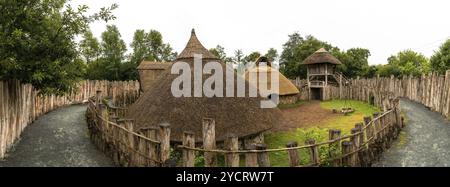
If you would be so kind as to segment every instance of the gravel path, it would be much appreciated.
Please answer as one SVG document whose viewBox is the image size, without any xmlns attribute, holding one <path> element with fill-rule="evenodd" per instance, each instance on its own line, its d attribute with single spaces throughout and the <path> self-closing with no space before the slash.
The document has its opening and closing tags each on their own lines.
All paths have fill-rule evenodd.
<svg viewBox="0 0 450 187">
<path fill-rule="evenodd" d="M 4 161 L 0 161 L 0 167 L 11 167 L 9 166 L 18 167 L 101 167 L 114 166 L 111 160 L 98 150 L 91 142 L 89 138 L 85 116 L 86 106 L 80 105 L 65 107 L 49 113 L 41 117 L 28 127 L 24 131 L 20 140 Z"/>
<path fill-rule="evenodd" d="M 430 111 L 424 106 L 418 103 L 403 99 L 402 99 L 400 104 L 403 112 L 406 116 L 407 122 L 406 126 L 403 130 L 399 138 L 390 149 L 385 152 L 379 162 L 373 165 L 381 167 L 383 166 L 402 167 L 429 167 L 450 166 L 450 122 L 443 117 L 438 113 Z"/>
</svg>

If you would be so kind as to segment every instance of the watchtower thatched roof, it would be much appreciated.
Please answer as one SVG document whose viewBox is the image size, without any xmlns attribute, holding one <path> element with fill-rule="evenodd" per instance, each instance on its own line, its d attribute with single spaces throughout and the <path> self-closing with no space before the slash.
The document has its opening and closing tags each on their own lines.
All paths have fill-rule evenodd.
<svg viewBox="0 0 450 187">
<path fill-rule="evenodd" d="M 342 64 L 339 60 L 332 55 L 326 50 L 323 48 L 321 48 L 305 59 L 302 64 L 309 65 L 309 64 L 313 64 L 328 63 L 337 65 Z"/>
<path fill-rule="evenodd" d="M 270 88 L 271 82 L 270 76 L 271 77 L 274 73 L 277 77 L 278 75 L 279 85 L 279 90 L 277 94 L 281 96 L 292 95 L 299 94 L 300 93 L 298 89 L 293 83 L 277 70 L 272 67 L 272 63 L 268 62 L 267 63 L 268 59 L 263 56 L 258 58 L 255 62 L 254 67 L 249 70 L 245 72 L 245 78 L 248 82 L 251 74 L 251 76 L 259 77 L 260 72 L 261 73 L 267 73 L 267 78 L 266 85 L 267 83 L 267 88 Z M 258 77 L 256 86 L 257 88 L 261 80 L 260 81 Z M 261 63 L 266 63 L 266 66 L 260 66 Z M 270 93 L 268 94 L 272 94 L 274 93 Z"/>
<path fill-rule="evenodd" d="M 196 141 L 202 142 L 202 122 L 203 118 L 213 118 L 216 123 L 216 140 L 221 141 L 225 139 L 228 134 L 234 134 L 241 138 L 258 134 L 271 128 L 277 123 L 281 113 L 279 109 L 275 108 L 265 109 L 261 108 L 261 101 L 267 99 L 259 97 L 249 97 L 248 88 L 251 86 L 240 75 L 234 74 L 234 97 L 207 97 L 202 94 L 202 97 L 193 97 L 194 89 L 194 84 L 191 80 L 191 97 L 174 97 L 171 91 L 172 82 L 180 75 L 171 74 L 170 68 L 164 71 L 157 80 L 158 84 L 153 84 L 152 88 L 143 94 L 127 111 L 127 118 L 134 119 L 138 129 L 157 126 L 162 123 L 169 123 L 171 126 L 171 140 L 177 142 L 182 142 L 183 131 L 193 131 L 196 135 Z M 193 58 L 195 53 L 202 53 L 204 58 L 202 60 L 204 66 L 208 62 L 215 61 L 220 63 L 224 71 L 226 67 L 225 63 L 221 62 L 201 45 L 193 31 L 191 37 L 186 47 L 177 59 L 188 63 L 191 68 L 191 74 L 192 80 L 194 79 Z M 237 91 L 237 79 L 242 79 L 245 83 L 245 97 L 239 97 L 236 95 Z M 202 86 L 206 79 L 210 77 L 210 74 L 202 74 Z M 226 95 L 226 83 L 224 82 L 223 94 Z M 228 81 L 224 75 L 223 80 Z"/>
</svg>

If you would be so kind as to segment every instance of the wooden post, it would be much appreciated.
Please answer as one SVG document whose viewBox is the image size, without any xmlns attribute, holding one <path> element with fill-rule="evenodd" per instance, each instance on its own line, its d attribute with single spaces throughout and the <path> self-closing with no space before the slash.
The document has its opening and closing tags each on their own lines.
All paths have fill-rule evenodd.
<svg viewBox="0 0 450 187">
<path fill-rule="evenodd" d="M 146 145 L 148 153 L 148 155 L 150 159 L 148 162 L 148 165 L 151 166 L 158 166 L 158 162 L 156 161 L 160 160 L 157 158 L 159 157 L 158 152 L 158 144 L 156 143 L 151 142 L 147 142 Z M 148 127 L 145 129 L 145 133 L 146 137 L 152 140 L 158 140 L 158 133 L 157 133 L 159 129 L 155 127 L 151 126 L 153 127 Z"/>
<path fill-rule="evenodd" d="M 374 136 L 373 131 L 374 133 L 374 124 L 371 123 L 371 119 L 372 120 L 370 116 L 366 116 L 363 120 L 364 120 L 364 125 L 366 128 L 366 132 L 365 132 L 367 144 L 366 158 L 365 160 L 366 162 L 366 166 L 370 166 L 371 161 L 374 159 L 373 152 L 373 148 Z"/>
<path fill-rule="evenodd" d="M 267 152 L 261 152 L 257 153 L 257 158 L 259 167 L 270 167 L 270 162 L 269 157 Z M 268 146 L 262 143 L 259 143 L 254 146 L 256 146 L 256 150 L 266 150 Z"/>
<path fill-rule="evenodd" d="M 348 141 L 343 141 L 341 145 L 342 145 L 342 153 L 343 157 L 342 158 L 342 162 L 343 166 L 351 166 L 351 155 L 346 155 L 352 152 L 352 148 L 353 146 L 352 142 Z"/>
<path fill-rule="evenodd" d="M 239 149 L 239 145 L 238 136 L 237 136 L 233 134 L 229 134 L 226 139 L 225 144 L 227 148 L 227 150 L 232 151 L 236 151 Z M 239 167 L 239 154 L 235 153 L 230 153 L 225 156 L 226 167 Z"/>
<path fill-rule="evenodd" d="M 136 166 L 136 156 L 137 154 L 135 152 L 136 149 L 135 144 L 135 138 L 133 134 L 128 132 L 126 134 L 127 137 L 126 146 L 129 147 L 128 150 L 129 156 L 130 154 L 130 159 L 128 165 L 131 166 Z M 124 120 L 124 126 L 128 131 L 133 132 L 134 132 L 134 120 Z"/>
<path fill-rule="evenodd" d="M 215 120 L 210 118 L 204 118 L 203 121 L 203 145 L 205 150 L 213 150 L 216 148 L 215 131 Z M 205 166 L 206 167 L 216 167 L 217 165 L 217 160 L 216 153 L 206 151 L 204 154 Z"/>
<path fill-rule="evenodd" d="M 102 96 L 102 91 L 101 90 L 97 90 L 96 93 L 96 98 L 95 103 L 96 105 L 101 104 Z"/>
<path fill-rule="evenodd" d="M 330 158 L 336 158 L 340 153 L 340 140 L 337 140 L 338 139 L 341 137 L 341 131 L 337 129 L 330 129 L 329 132 L 329 140 L 336 140 L 335 142 L 329 144 L 329 154 Z M 338 167 L 341 165 L 340 161 L 342 160 L 340 159 L 335 159 L 331 162 L 334 167 Z"/>
<path fill-rule="evenodd" d="M 314 144 L 317 142 L 313 139 L 309 139 L 304 143 L 308 145 L 314 145 L 310 148 L 310 159 L 313 165 L 315 166 L 319 166 L 320 164 L 320 158 L 318 150 L 318 147 L 315 145 Z"/>
<path fill-rule="evenodd" d="M 159 125 L 158 139 L 160 143 L 160 147 L 159 152 L 160 150 L 159 156 L 160 158 L 159 159 L 162 165 L 162 166 L 166 166 L 166 162 L 169 160 L 170 156 L 170 132 L 171 134 L 170 125 L 167 123 L 163 123 Z"/>
<path fill-rule="evenodd" d="M 257 154 L 256 152 L 250 152 L 245 154 L 246 167 L 258 167 L 258 163 Z M 247 150 L 256 150 L 256 148 L 255 144 L 249 144 L 251 145 L 247 145 Z"/>
<path fill-rule="evenodd" d="M 194 167 L 195 165 L 195 151 L 186 149 L 183 149 L 183 167 Z M 193 132 L 189 131 L 185 131 L 183 135 L 183 146 L 191 148 L 195 148 L 195 135 Z"/>
<path fill-rule="evenodd" d="M 366 128 L 366 140 L 368 141 L 370 140 L 369 139 L 373 137 L 373 124 L 370 124 L 371 120 L 372 120 L 370 116 L 366 116 L 363 118 L 364 124 L 364 125 Z M 371 143 L 369 141 L 368 145 Z"/>
<path fill-rule="evenodd" d="M 359 129 L 360 135 L 359 133 L 358 139 L 359 147 L 363 146 L 364 145 L 365 137 L 365 132 L 363 130 L 364 126 L 362 122 L 358 123 L 356 123 L 355 126 L 356 129 Z"/>
<path fill-rule="evenodd" d="M 350 137 L 350 141 L 351 141 L 353 145 L 351 151 L 353 152 L 350 156 L 350 162 L 352 167 L 357 166 L 359 161 L 358 160 L 358 152 L 354 152 L 357 151 L 359 148 L 360 144 L 359 139 L 359 135 L 356 134 L 360 132 L 360 129 L 356 128 L 352 128 L 354 129 L 351 129 L 351 134 L 354 136 Z"/>
<path fill-rule="evenodd" d="M 373 113 L 373 118 L 374 136 L 376 141 L 379 141 L 380 133 L 379 134 L 380 129 L 379 124 L 379 120 L 377 119 L 379 115 L 379 113 L 377 112 L 375 113 Z"/>
<path fill-rule="evenodd" d="M 298 151 L 297 149 L 287 150 L 289 161 L 289 163 L 291 167 L 295 167 L 300 165 L 300 160 L 299 156 Z M 294 141 L 290 141 L 286 146 L 288 148 L 297 147 L 298 145 L 298 143 Z"/>
</svg>

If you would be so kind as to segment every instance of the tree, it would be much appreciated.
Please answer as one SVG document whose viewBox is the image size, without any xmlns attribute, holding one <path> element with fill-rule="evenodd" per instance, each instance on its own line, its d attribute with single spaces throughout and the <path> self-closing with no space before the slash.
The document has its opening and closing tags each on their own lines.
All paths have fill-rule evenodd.
<svg viewBox="0 0 450 187">
<path fill-rule="evenodd" d="M 249 63 L 255 62 L 261 55 L 259 52 L 253 52 L 248 55 L 244 57 L 244 64 L 247 65 Z"/>
<path fill-rule="evenodd" d="M 358 76 L 364 76 L 367 69 L 369 65 L 368 64 L 368 57 L 370 56 L 370 52 L 368 49 L 358 48 L 352 48 L 344 52 L 340 52 L 336 51 L 334 52 L 336 56 L 342 63 L 342 65 L 337 66 L 339 71 L 341 71 L 345 76 L 350 78 L 354 78 Z M 341 54 L 336 54 L 336 53 L 340 53 Z"/>
<path fill-rule="evenodd" d="M 235 50 L 234 55 L 234 57 L 232 59 L 234 64 L 239 65 L 244 63 L 244 55 L 241 49 L 237 49 L 239 50 Z"/>
<path fill-rule="evenodd" d="M 133 50 L 130 61 L 135 63 L 136 65 L 143 61 L 143 60 L 150 55 L 148 55 L 149 51 L 149 48 L 146 41 L 147 41 L 146 34 L 144 30 L 136 30 L 134 34 L 133 40 L 130 46 Z"/>
<path fill-rule="evenodd" d="M 79 54 L 75 40 L 75 37 L 85 32 L 88 28 L 89 23 L 98 20 L 102 20 L 107 21 L 115 18 L 110 12 L 118 7 L 115 4 L 107 8 L 102 8 L 99 12 L 92 15 L 86 15 L 88 7 L 84 5 L 74 9 L 69 5 L 64 5 L 68 0 L 53 0 L 39 1 L 17 0 L 15 1 L 0 1 L 0 79 L 17 79 L 24 83 L 31 83 L 35 88 L 39 89 L 44 93 L 53 93 L 60 94 L 71 91 L 75 86 L 85 68 L 78 58 Z"/>
<path fill-rule="evenodd" d="M 440 74 L 444 74 L 446 70 L 449 70 L 450 68 L 450 39 L 447 40 L 447 41 L 440 46 L 439 50 L 434 53 L 430 60 L 430 62 L 432 71 L 436 71 L 440 73 Z"/>
<path fill-rule="evenodd" d="M 83 56 L 87 63 L 88 64 L 92 62 L 92 61 L 96 61 L 99 58 L 100 54 L 100 45 L 97 39 L 97 38 L 94 37 L 91 31 L 86 31 L 83 36 L 83 40 L 80 41 L 79 46 L 80 52 L 82 56 Z"/>
<path fill-rule="evenodd" d="M 176 59 L 177 54 L 173 52 L 171 47 L 170 45 L 163 42 L 163 39 L 161 33 L 155 30 L 150 30 L 150 31 L 146 36 L 146 44 L 149 50 L 147 55 L 145 57 L 146 60 L 157 61 L 172 61 Z"/>
<path fill-rule="evenodd" d="M 268 58 L 268 60 L 272 62 L 276 60 L 278 57 L 279 56 L 277 50 L 273 48 L 270 48 L 264 56 Z"/>
<path fill-rule="evenodd" d="M 388 58 L 388 64 L 395 67 L 390 67 L 394 69 L 399 69 L 401 75 L 410 75 L 419 76 L 423 73 L 427 73 L 430 72 L 430 64 L 427 58 L 423 55 L 419 53 L 415 52 L 411 50 L 400 51 L 399 53 Z"/>
<path fill-rule="evenodd" d="M 118 29 L 115 25 L 107 25 L 107 29 L 102 33 L 101 38 L 102 38 L 101 45 L 101 57 L 94 63 L 90 63 L 87 72 L 87 78 L 101 80 L 101 79 L 112 80 L 122 80 L 121 73 L 122 62 L 125 57 L 126 47 L 125 42 L 121 39 L 121 35 Z"/>
<path fill-rule="evenodd" d="M 225 51 L 224 47 L 223 47 L 219 45 L 218 45 L 214 48 L 208 50 L 214 55 L 218 57 L 221 61 L 225 63 L 229 63 L 233 62 L 233 59 L 229 57 L 227 57 L 227 55 Z"/>
<path fill-rule="evenodd" d="M 322 47 L 329 51 L 334 55 L 339 53 L 339 49 L 325 42 L 321 41 L 310 35 L 309 35 L 304 38 L 298 33 L 293 34 L 289 35 L 289 39 L 283 46 L 283 50 L 280 57 L 280 71 L 286 76 L 293 79 L 297 77 L 306 78 L 306 67 L 301 64 L 306 58 Z"/>
</svg>

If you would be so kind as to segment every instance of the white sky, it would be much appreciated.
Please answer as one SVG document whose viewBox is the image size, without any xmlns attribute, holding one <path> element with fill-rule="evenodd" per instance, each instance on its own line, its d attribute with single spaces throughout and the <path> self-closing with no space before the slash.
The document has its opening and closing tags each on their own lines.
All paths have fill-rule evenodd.
<svg viewBox="0 0 450 187">
<path fill-rule="evenodd" d="M 281 54 L 283 44 L 288 40 L 288 35 L 297 31 L 303 36 L 310 34 L 321 40 L 326 41 L 344 50 L 355 47 L 361 47 L 369 49 L 372 55 L 369 59 L 369 64 L 385 64 L 388 57 L 402 50 L 411 49 L 420 52 L 429 57 L 450 35 L 450 0 L 374 0 L 370 1 L 360 0 L 320 0 L 316 1 L 284 0 L 126 0 L 72 0 L 71 5 L 87 4 L 93 13 L 103 7 L 116 3 L 120 6 L 114 13 L 117 19 L 108 23 L 117 25 L 131 53 L 130 45 L 135 29 L 155 29 L 162 33 L 164 41 L 170 43 L 176 52 L 181 52 L 189 37 L 191 28 L 195 28 L 198 37 L 206 48 L 212 48 L 219 44 L 225 48 L 228 56 L 234 55 L 234 50 L 241 49 L 247 54 L 253 51 L 259 51 L 264 54 L 271 47 L 276 48 Z M 98 22 L 91 25 L 94 35 L 99 38 L 101 34 L 105 29 L 106 23 Z"/>
</svg>

